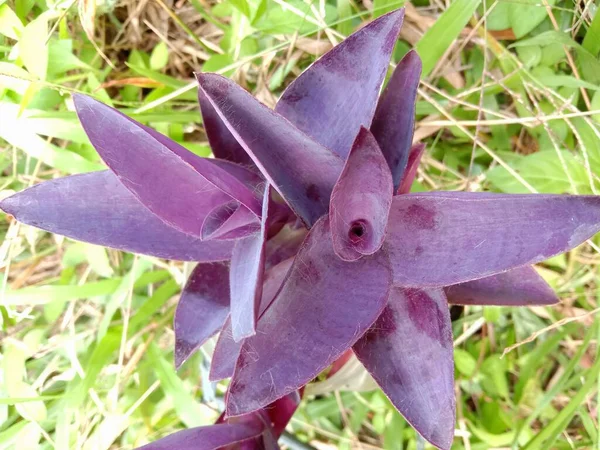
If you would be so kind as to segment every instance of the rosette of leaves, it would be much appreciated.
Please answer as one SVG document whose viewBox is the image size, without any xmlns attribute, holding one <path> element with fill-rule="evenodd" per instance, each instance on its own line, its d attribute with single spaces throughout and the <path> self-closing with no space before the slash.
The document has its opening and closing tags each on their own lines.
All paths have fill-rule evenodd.
<svg viewBox="0 0 600 450">
<path fill-rule="evenodd" d="M 576 247 L 600 230 L 600 196 L 514 195 L 464 192 L 408 193 L 424 146 L 412 144 L 416 95 L 421 66 L 417 53 L 410 51 L 394 69 L 385 89 L 380 93 L 403 18 L 403 10 L 396 10 L 371 22 L 319 59 L 286 88 L 273 111 L 230 80 L 215 74 L 199 73 L 199 99 L 205 128 L 216 159 L 201 158 L 159 133 L 90 98 L 76 95 L 74 104 L 83 127 L 109 170 L 46 181 L 2 201 L 0 207 L 23 223 L 83 241 L 163 258 L 198 262 L 183 291 L 174 319 L 177 368 L 211 336 L 220 332 L 209 373 L 212 381 L 231 377 L 224 416 L 213 426 L 183 431 L 148 445 L 147 449 L 277 448 L 277 439 L 296 409 L 302 387 L 348 352 L 353 351 L 396 408 L 425 439 L 441 449 L 450 449 L 454 433 L 453 347 L 448 303 L 491 305 L 548 305 L 558 299 L 531 265 Z"/>
</svg>

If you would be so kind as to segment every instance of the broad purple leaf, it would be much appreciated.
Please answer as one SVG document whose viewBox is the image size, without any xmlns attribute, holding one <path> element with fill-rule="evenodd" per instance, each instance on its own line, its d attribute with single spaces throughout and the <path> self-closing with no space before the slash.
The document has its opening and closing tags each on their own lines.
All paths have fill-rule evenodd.
<svg viewBox="0 0 600 450">
<path fill-rule="evenodd" d="M 254 166 L 253 161 L 229 130 L 217 113 L 214 108 L 201 89 L 198 92 L 198 98 L 202 115 L 204 128 L 213 153 L 216 158 L 227 160 L 236 163 L 248 166 Z"/>
<path fill-rule="evenodd" d="M 202 215 L 205 211 L 234 198 L 249 207 L 255 214 L 260 215 L 260 204 L 251 191 L 236 178 L 209 161 L 194 155 L 158 133 L 150 131 L 145 127 L 106 105 L 86 96 L 76 95 L 74 98 L 79 118 L 90 140 L 106 164 L 116 173 L 120 180 L 141 202 L 145 206 L 167 223 L 189 234 L 201 236 Z M 169 140 L 170 145 L 166 146 L 164 140 Z M 179 149 L 178 154 L 171 149 Z"/>
<path fill-rule="evenodd" d="M 169 259 L 188 261 L 220 261 L 229 259 L 234 245 L 233 241 L 216 241 L 206 242 L 170 227 L 153 214 L 140 203 L 130 191 L 125 188 L 111 171 L 102 171 L 61 178 L 45 182 L 18 193 L 2 201 L 0 207 L 4 211 L 16 217 L 20 222 L 75 239 L 117 249 Z"/>
<path fill-rule="evenodd" d="M 332 189 L 342 169 L 343 160 L 327 149 L 300 131 L 284 118 L 262 104 L 234 82 L 216 74 L 197 74 L 200 87 L 231 132 L 252 158 L 263 174 L 300 218 L 309 226 L 313 225 L 317 219 L 327 212 Z"/>
<path fill-rule="evenodd" d="M 212 359 L 209 376 L 209 380 L 213 381 L 217 381 L 231 377 L 234 372 L 236 362 L 239 356 L 243 341 L 236 342 L 233 338 L 231 319 L 228 318 L 220 334 L 216 344 Z M 264 281 L 259 313 L 259 317 L 262 315 L 274 299 L 282 284 L 293 262 L 293 258 L 289 258 L 273 267 L 265 273 L 265 277 Z"/>
<path fill-rule="evenodd" d="M 537 272 L 532 266 L 524 266 L 488 277 L 443 288 L 450 304 L 473 305 L 525 306 L 542 305 L 551 305 L 557 303 L 559 299 L 554 291 Z"/>
<path fill-rule="evenodd" d="M 257 421 L 231 424 L 232 423 L 222 423 L 180 431 L 164 438 L 141 447 L 137 450 L 212 450 L 258 437 L 264 432 L 264 426 L 258 419 Z"/>
<path fill-rule="evenodd" d="M 347 159 L 343 170 L 331 196 L 329 215 L 334 250 L 338 256 L 346 261 L 354 261 L 365 255 L 372 254 L 379 250 L 384 242 L 388 216 L 393 196 L 393 187 L 391 173 L 375 138 L 366 128 L 361 127 Z"/>
<path fill-rule="evenodd" d="M 268 270 L 272 267 L 296 255 L 306 236 L 307 230 L 303 227 L 294 227 L 289 225 L 282 228 L 278 234 L 268 240 L 266 248 L 266 254 L 265 269 Z"/>
<path fill-rule="evenodd" d="M 202 240 L 221 239 L 236 239 L 244 237 L 254 233 L 260 230 L 260 220 L 252 212 L 235 200 L 229 202 L 218 206 L 208 213 L 202 225 Z"/>
<path fill-rule="evenodd" d="M 385 77 L 393 49 L 398 38 L 404 15 L 404 9 L 399 9 L 378 18 L 347 38 L 319 59 L 287 87 L 274 110 L 288 119 L 301 130 L 345 159 L 349 152 L 353 141 L 361 125 L 369 128 L 375 111 L 380 88 Z"/>
<path fill-rule="evenodd" d="M 269 415 L 272 424 L 273 432 L 278 438 L 283 432 L 300 404 L 301 398 L 299 391 L 294 391 L 277 400 L 265 408 L 265 412 Z"/>
<path fill-rule="evenodd" d="M 446 286 L 482 278 L 525 265 L 536 263 L 576 247 L 600 231 L 600 196 L 542 195 L 515 195 L 461 192 L 431 192 L 394 196 L 390 213 L 385 247 L 389 253 L 396 286 L 415 287 Z"/>
<path fill-rule="evenodd" d="M 395 191 L 399 186 L 406 168 L 412 143 L 414 128 L 417 90 L 421 73 L 422 64 L 417 52 L 413 50 L 408 53 L 397 65 L 378 103 L 371 129 L 389 165 L 392 174 Z"/>
<path fill-rule="evenodd" d="M 411 188 L 417 173 L 417 170 L 424 152 L 425 148 L 425 144 L 420 143 L 414 145 L 411 149 L 409 155 L 407 166 L 405 170 L 399 187 L 397 191 L 398 194 L 406 194 L 410 193 Z"/>
<path fill-rule="evenodd" d="M 176 309 L 174 320 L 175 342 L 175 366 L 177 370 L 202 344 L 221 329 L 229 314 L 230 301 L 229 282 L 229 266 L 225 263 L 202 263 L 197 265 L 191 274 L 182 293 Z"/>
<path fill-rule="evenodd" d="M 412 426 L 427 440 L 441 449 L 450 449 L 454 435 L 455 413 L 453 345 L 451 324 L 447 301 L 441 288 L 425 290 L 393 288 L 386 308 L 374 325 L 358 341 L 353 348 L 357 356 L 393 404 Z"/>
<path fill-rule="evenodd" d="M 255 334 L 255 327 L 262 294 L 265 260 L 265 245 L 267 234 L 267 223 L 269 215 L 271 200 L 271 190 L 269 186 L 264 191 L 260 231 L 237 241 L 233 250 L 229 280 L 231 296 L 231 318 L 233 337 L 236 342 L 244 338 Z"/>
<path fill-rule="evenodd" d="M 256 335 L 244 341 L 227 396 L 227 416 L 234 416 L 247 413 L 261 408 L 306 384 L 335 360 L 359 338 L 372 324 L 383 310 L 390 290 L 391 277 L 386 252 L 381 252 L 350 263 L 339 259 L 333 250 L 328 220 L 325 216 L 312 229 L 299 252 L 281 289 L 273 302 L 258 322 Z"/>
</svg>

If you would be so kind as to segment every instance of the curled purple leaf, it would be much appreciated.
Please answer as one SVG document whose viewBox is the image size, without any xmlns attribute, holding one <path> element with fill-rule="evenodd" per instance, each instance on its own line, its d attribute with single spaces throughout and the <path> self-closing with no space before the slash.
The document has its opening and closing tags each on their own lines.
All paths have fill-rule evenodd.
<svg viewBox="0 0 600 450">
<path fill-rule="evenodd" d="M 167 223 L 184 232 L 200 237 L 203 214 L 207 207 L 211 209 L 234 198 L 252 210 L 256 215 L 260 215 L 260 204 L 254 195 L 243 183 L 216 165 L 187 151 L 182 147 L 156 132 L 145 127 L 110 107 L 87 96 L 77 95 L 74 98 L 78 116 L 88 137 L 102 158 L 125 186 L 139 199 L 141 203 Z M 165 145 L 165 141 L 169 141 L 169 146 Z"/>
<path fill-rule="evenodd" d="M 254 214 L 236 200 L 232 200 L 229 202 L 218 206 L 208 213 L 202 225 L 202 240 L 221 239 L 236 239 L 245 237 L 260 230 L 260 222 Z"/>
<path fill-rule="evenodd" d="M 378 94 L 386 73 L 394 46 L 398 38 L 404 15 L 404 9 L 399 9 L 378 18 L 347 38 L 319 59 L 287 87 L 276 106 L 275 110 L 289 120 L 301 130 L 345 159 L 349 152 L 356 134 L 361 126 L 369 127 L 376 107 Z"/>
<path fill-rule="evenodd" d="M 414 145 L 411 149 L 409 154 L 407 166 L 397 191 L 398 194 L 406 194 L 410 193 L 411 188 L 417 173 L 417 170 L 424 152 L 425 148 L 425 144 L 420 143 Z"/>
<path fill-rule="evenodd" d="M 461 192 L 431 192 L 426 194 L 408 194 L 394 197 L 390 213 L 385 247 L 389 253 L 395 286 L 414 287 L 431 287 L 451 285 L 486 277 L 525 265 L 536 263 L 576 247 L 600 231 L 600 196 L 540 195 L 514 195 Z"/>
<path fill-rule="evenodd" d="M 341 175 L 332 192 L 329 213 L 334 251 L 338 256 L 346 261 L 354 261 L 365 255 L 372 254 L 379 250 L 384 242 L 388 216 L 393 196 L 393 187 L 391 173 L 373 135 L 366 128 L 361 127 L 347 159 Z"/>
<path fill-rule="evenodd" d="M 234 372 L 236 362 L 239 356 L 243 341 L 236 342 L 233 338 L 231 319 L 229 318 L 225 323 L 217 341 L 213 355 L 209 375 L 209 380 L 213 381 L 217 381 L 231 377 Z M 263 285 L 262 296 L 260 304 L 259 317 L 262 315 L 274 299 L 282 284 L 293 262 L 293 258 L 290 258 L 269 269 L 265 274 Z"/>
<path fill-rule="evenodd" d="M 473 305 L 524 306 L 545 305 L 556 304 L 559 300 L 555 292 L 537 272 L 532 266 L 523 266 L 496 275 L 450 286 L 443 288 L 450 304 Z"/>
<path fill-rule="evenodd" d="M 454 370 L 452 330 L 447 301 L 441 288 L 428 290 L 392 288 L 388 304 L 377 321 L 358 341 L 353 348 L 357 356 L 393 404 L 412 426 L 429 442 L 441 449 L 449 450 L 453 440 L 455 421 Z"/>
<path fill-rule="evenodd" d="M 228 280 L 229 274 L 229 266 L 224 263 L 202 263 L 197 265 L 191 274 L 181 295 L 174 317 L 175 345 L 175 364 L 176 370 L 201 346 L 212 336 L 218 332 L 222 327 L 229 314 L 230 304 L 230 297 Z"/>
<path fill-rule="evenodd" d="M 318 218 L 327 212 L 332 189 L 342 169 L 343 161 L 329 150 L 300 131 L 284 118 L 262 104 L 234 82 L 216 74 L 197 74 L 200 87 L 228 128 L 252 158 L 263 174 L 294 211 L 308 226 L 312 226 Z"/>
<path fill-rule="evenodd" d="M 287 394 L 303 386 L 334 361 L 358 339 L 378 317 L 386 303 L 390 288 L 391 276 L 385 251 L 350 263 L 340 259 L 334 254 L 328 221 L 326 217 L 317 222 L 305 240 L 279 293 L 257 324 L 257 334 L 244 341 L 227 396 L 227 416 L 236 416 L 260 409 Z"/>
<path fill-rule="evenodd" d="M 421 73 L 422 66 L 420 58 L 416 51 L 412 50 L 398 63 L 393 74 L 380 98 L 371 126 L 371 130 L 377 141 L 388 163 L 393 176 L 394 189 L 397 190 L 403 177 L 407 164 L 412 143 L 414 128 L 417 90 Z"/>
<path fill-rule="evenodd" d="M 109 170 L 71 176 L 45 182 L 18 193 L 0 202 L 0 208 L 21 222 L 54 233 L 82 241 L 126 251 L 182 261 L 221 261 L 230 259 L 234 243 L 230 241 L 219 241 L 203 242 L 199 239 L 170 227 L 147 209 L 120 182 Z M 205 214 L 209 211 L 198 211 L 198 216 Z"/>
</svg>

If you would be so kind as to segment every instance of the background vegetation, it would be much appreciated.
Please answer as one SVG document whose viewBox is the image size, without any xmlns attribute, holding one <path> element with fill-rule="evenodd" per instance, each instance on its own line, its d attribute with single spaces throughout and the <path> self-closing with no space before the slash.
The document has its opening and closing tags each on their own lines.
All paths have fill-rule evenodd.
<svg viewBox="0 0 600 450">
<path fill-rule="evenodd" d="M 49 178 L 100 169 L 102 165 L 75 117 L 70 93 L 86 92 L 170 136 L 201 156 L 210 155 L 197 105 L 193 71 L 215 71 L 232 77 L 268 105 L 273 105 L 281 90 L 312 61 L 366 21 L 403 4 L 397 0 L 51 0 L 0 0 L 0 197 Z M 179 291 L 192 266 L 113 251 L 69 240 L 17 224 L 11 217 L 0 215 L 0 449 L 130 449 L 185 427 L 209 424 L 217 417 L 226 384 L 210 385 L 206 379 L 206 351 L 195 355 L 177 374 L 174 370 L 172 318 Z M 406 4 L 406 19 L 394 61 L 415 45 L 425 64 L 419 93 L 417 135 L 429 147 L 415 189 L 488 190 L 508 192 L 597 193 L 600 189 L 600 7 L 591 0 L 419 0 Z M 595 358 L 600 331 L 598 317 L 598 249 L 592 242 L 538 267 L 560 294 L 561 303 L 551 308 L 453 307 L 458 409 L 455 449 L 521 448 L 526 449 L 600 448 L 598 395 L 600 359 Z M 425 446 L 378 390 L 364 393 L 336 392 L 305 401 L 291 423 L 285 442 L 296 450 L 303 441 L 319 449 L 416 449 Z"/>
</svg>

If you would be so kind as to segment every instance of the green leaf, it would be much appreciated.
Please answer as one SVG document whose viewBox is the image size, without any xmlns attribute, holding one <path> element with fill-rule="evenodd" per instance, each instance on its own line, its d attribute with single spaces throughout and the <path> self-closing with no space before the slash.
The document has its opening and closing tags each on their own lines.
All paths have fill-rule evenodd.
<svg viewBox="0 0 600 450">
<path fill-rule="evenodd" d="M 229 0 L 232 5 L 237 9 L 245 16 L 248 18 L 251 18 L 251 14 L 250 7 L 247 1 L 245 0 Z"/>
<path fill-rule="evenodd" d="M 8 37 L 15 40 L 18 40 L 24 29 L 23 25 L 21 21 L 15 13 L 9 6 L 8 4 L 2 4 L 0 7 L 0 34 Z"/>
<path fill-rule="evenodd" d="M 455 348 L 454 353 L 455 367 L 458 372 L 468 378 L 471 378 L 474 374 L 477 366 L 477 362 L 475 358 L 468 352 L 459 348 Z"/>
<path fill-rule="evenodd" d="M 161 41 L 154 48 L 150 56 L 150 68 L 153 70 L 158 71 L 164 68 L 168 64 L 169 56 L 169 51 L 167 46 L 165 42 Z"/>
<path fill-rule="evenodd" d="M 45 304 L 56 301 L 68 301 L 113 294 L 119 286 L 122 278 L 115 278 L 78 285 L 50 285 L 35 287 L 27 287 L 16 291 L 8 290 L 4 293 L 3 304 L 13 306 L 29 306 Z"/>
<path fill-rule="evenodd" d="M 18 45 L 19 50 L 19 54 L 27 70 L 41 80 L 45 80 L 48 66 L 49 54 L 48 46 L 46 42 L 48 35 L 48 26 L 49 14 L 42 14 L 26 26 L 21 34 Z"/>
<path fill-rule="evenodd" d="M 423 62 L 423 69 L 422 76 L 425 77 L 430 73 L 443 55 L 452 44 L 466 25 L 479 5 L 482 0 L 455 0 L 450 6 L 425 33 L 416 45 L 416 48 Z"/>
<path fill-rule="evenodd" d="M 376 18 L 381 16 L 396 9 L 404 6 L 405 0 L 374 0 L 373 5 L 373 17 Z M 339 6 L 340 2 L 338 0 L 338 12 L 339 10 Z M 349 33 L 345 33 L 346 36 Z"/>
<path fill-rule="evenodd" d="M 487 29 L 491 31 L 497 31 L 511 28 L 510 17 L 510 9 L 513 5 L 513 3 L 509 3 L 502 0 L 485 0 L 487 12 L 493 7 L 494 9 L 488 14 L 486 22 Z"/>
<path fill-rule="evenodd" d="M 509 19 L 514 33 L 517 38 L 521 38 L 530 32 L 536 27 L 543 22 L 547 15 L 544 5 L 537 0 L 520 0 L 520 2 L 510 4 L 509 15 Z M 548 5 L 553 6 L 556 2 L 556 0 L 547 0 Z"/>
<path fill-rule="evenodd" d="M 583 41 L 582 46 L 594 56 L 598 56 L 600 52 L 600 8 L 597 8 L 593 19 L 591 24 L 586 33 L 585 37 Z"/>
<path fill-rule="evenodd" d="M 591 101 L 591 109 L 595 111 L 600 111 L 600 91 L 596 91 L 593 96 L 592 100 Z M 597 122 L 600 124 L 600 112 L 597 112 L 599 113 L 593 115 L 592 118 Z"/>
<path fill-rule="evenodd" d="M 582 88 L 599 91 L 600 90 L 600 86 L 577 78 L 573 76 L 567 75 L 546 75 L 542 76 L 538 76 L 537 79 L 539 82 L 548 87 L 555 87 L 553 88 L 561 87 L 578 88 Z"/>
</svg>

